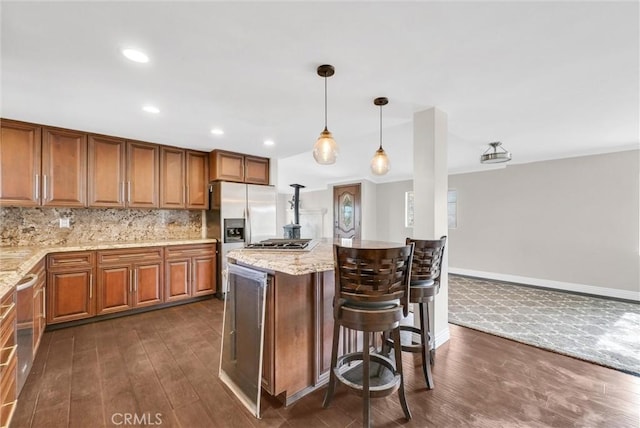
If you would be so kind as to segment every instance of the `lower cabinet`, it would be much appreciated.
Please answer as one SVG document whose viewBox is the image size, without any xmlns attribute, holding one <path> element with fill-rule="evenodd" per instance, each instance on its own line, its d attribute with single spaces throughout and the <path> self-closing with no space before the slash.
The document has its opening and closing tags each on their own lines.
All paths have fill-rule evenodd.
<svg viewBox="0 0 640 428">
<path fill-rule="evenodd" d="M 16 300 L 15 293 L 10 293 L 1 300 L 0 305 L 0 427 L 8 427 L 10 423 L 17 404 L 17 349 L 16 326 Z"/>
<path fill-rule="evenodd" d="M 216 250 L 214 244 L 205 244 L 203 245 L 191 245 L 166 247 L 165 262 L 165 301 L 170 302 L 200 296 L 216 293 L 216 286 L 215 282 L 217 265 L 216 264 Z"/>
<path fill-rule="evenodd" d="M 100 315 L 128 310 L 134 308 L 155 305 L 163 302 L 162 286 L 163 282 L 162 268 L 163 262 L 163 248 L 159 247 L 150 248 L 128 249 L 101 251 L 97 252 L 98 265 L 97 286 L 97 307 L 96 314 Z"/>
<path fill-rule="evenodd" d="M 46 311 L 45 307 L 46 299 L 46 273 L 44 259 L 33 270 L 37 276 L 37 280 L 33 287 L 33 357 L 35 358 L 40 342 L 46 326 Z"/>
<path fill-rule="evenodd" d="M 55 253 L 48 256 L 47 265 L 47 285 L 46 289 L 47 297 L 46 320 L 47 324 L 52 324 L 77 320 L 95 316 L 94 279 L 95 254 L 91 251 L 83 252 Z"/>
</svg>

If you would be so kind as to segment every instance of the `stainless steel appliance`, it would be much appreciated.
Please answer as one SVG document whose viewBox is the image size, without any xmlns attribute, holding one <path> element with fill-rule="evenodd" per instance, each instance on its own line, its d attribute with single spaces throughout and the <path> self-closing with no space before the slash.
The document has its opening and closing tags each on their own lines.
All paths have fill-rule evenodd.
<svg viewBox="0 0 640 428">
<path fill-rule="evenodd" d="M 309 251 L 317 245 L 317 242 L 310 239 L 269 239 L 255 243 L 249 244 L 245 247 L 253 250 L 265 250 L 304 251 Z"/>
<path fill-rule="evenodd" d="M 226 255 L 230 250 L 244 247 L 249 244 L 276 237 L 276 209 L 277 191 L 275 187 L 269 186 L 227 182 L 214 182 L 209 185 L 210 197 L 210 209 L 206 213 L 207 238 L 217 238 L 220 242 L 220 250 L 218 254 L 218 284 L 222 294 L 226 293 L 226 281 L 223 280 L 222 275 L 226 268 Z"/>
</svg>

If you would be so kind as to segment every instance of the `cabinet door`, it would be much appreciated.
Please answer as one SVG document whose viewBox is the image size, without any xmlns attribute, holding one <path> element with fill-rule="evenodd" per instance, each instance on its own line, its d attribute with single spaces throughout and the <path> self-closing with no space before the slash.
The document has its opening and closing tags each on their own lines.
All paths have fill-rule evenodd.
<svg viewBox="0 0 640 428">
<path fill-rule="evenodd" d="M 27 207 L 40 205 L 41 135 L 41 128 L 33 124 L 2 120 L 0 126 L 0 205 L 23 206 Z"/>
<path fill-rule="evenodd" d="M 45 294 L 46 274 L 44 260 L 38 264 L 34 272 L 39 276 L 33 288 L 33 357 L 35 358 L 46 324 L 45 315 Z"/>
<path fill-rule="evenodd" d="M 81 132 L 52 128 L 44 128 L 43 132 L 42 155 L 42 205 L 49 206 L 72 207 L 85 207 L 87 198 L 86 191 L 87 165 L 87 135 Z"/>
<path fill-rule="evenodd" d="M 159 146 L 154 144 L 128 141 L 127 146 L 127 206 L 135 208 L 158 208 L 159 183 Z"/>
<path fill-rule="evenodd" d="M 134 288 L 132 297 L 133 301 L 133 305 L 137 307 L 154 305 L 162 303 L 162 262 L 148 264 L 139 264 L 134 266 Z"/>
<path fill-rule="evenodd" d="M 123 208 L 125 205 L 124 195 L 125 189 L 125 168 L 126 140 L 109 137 L 90 135 L 88 142 L 88 205 L 91 207 L 116 207 Z"/>
<path fill-rule="evenodd" d="M 95 315 L 95 307 L 93 295 L 93 269 L 73 271 L 53 272 L 48 273 L 47 292 L 47 323 L 49 324 L 69 321 L 87 318 Z"/>
<path fill-rule="evenodd" d="M 245 156 L 244 173 L 245 171 L 244 181 L 247 183 L 269 185 L 269 159 L 259 157 Z"/>
<path fill-rule="evenodd" d="M 185 299 L 190 297 L 191 260 L 190 257 L 186 259 L 167 260 L 165 263 L 165 302 L 168 302 Z"/>
<path fill-rule="evenodd" d="M 185 150 L 173 148 L 164 146 L 160 148 L 160 208 L 185 208 Z"/>
<path fill-rule="evenodd" d="M 217 180 L 244 182 L 244 156 L 241 154 L 217 150 L 214 150 L 210 155 L 210 173 L 211 171 L 210 181 Z"/>
<path fill-rule="evenodd" d="M 186 158 L 187 199 L 186 206 L 187 209 L 208 209 L 208 180 L 209 176 L 208 169 L 208 154 L 206 153 L 191 151 L 186 151 Z"/>
<path fill-rule="evenodd" d="M 97 294 L 97 315 L 123 311 L 131 308 L 130 294 L 132 291 L 132 278 L 133 272 L 129 265 L 124 266 L 102 267 L 98 268 Z"/>
<path fill-rule="evenodd" d="M 215 256 L 204 256 L 200 257 L 193 257 L 192 262 L 193 270 L 192 293 L 193 296 L 198 296 L 212 294 L 216 293 L 216 285 L 215 281 L 216 269 L 216 260 Z"/>
</svg>

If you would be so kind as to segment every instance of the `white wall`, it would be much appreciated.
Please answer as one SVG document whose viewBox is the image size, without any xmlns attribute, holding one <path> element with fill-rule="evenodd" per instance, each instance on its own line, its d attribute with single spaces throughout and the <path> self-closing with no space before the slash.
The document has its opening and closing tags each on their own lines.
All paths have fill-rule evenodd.
<svg viewBox="0 0 640 428">
<path fill-rule="evenodd" d="M 622 152 L 508 166 L 504 169 L 449 176 L 449 188 L 458 190 L 458 228 L 449 230 L 449 271 L 531 284 L 631 299 L 640 299 L 639 204 L 640 150 Z"/>
<path fill-rule="evenodd" d="M 305 229 L 305 217 L 319 217 L 318 211 L 324 211 L 322 218 L 322 225 L 317 229 L 322 229 L 322 236 L 316 236 L 323 238 L 331 238 L 333 233 L 332 225 L 333 213 L 332 189 L 308 191 L 300 189 L 300 221 L 302 225 L 301 232 L 301 237 L 309 236 L 311 231 Z M 278 193 L 278 218 L 277 224 L 278 230 L 283 232 L 283 226 L 291 222 L 293 217 L 289 202 L 292 198 L 294 189 L 292 188 L 290 193 Z"/>
<path fill-rule="evenodd" d="M 377 217 L 376 240 L 403 243 L 407 237 L 413 237 L 413 229 L 405 226 L 405 193 L 413 190 L 413 181 L 409 180 L 396 182 L 377 184 L 377 194 L 376 209 Z M 425 237 L 419 239 L 435 239 L 432 237 Z"/>
</svg>

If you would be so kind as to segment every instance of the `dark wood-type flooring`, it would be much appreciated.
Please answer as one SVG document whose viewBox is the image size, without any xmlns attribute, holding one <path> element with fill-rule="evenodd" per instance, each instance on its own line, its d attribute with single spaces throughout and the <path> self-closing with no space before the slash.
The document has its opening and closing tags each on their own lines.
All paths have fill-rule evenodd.
<svg viewBox="0 0 640 428">
<path fill-rule="evenodd" d="M 46 333 L 32 371 L 20 396 L 12 427 L 77 427 L 126 426 L 123 414 L 135 414 L 160 427 L 359 427 L 362 423 L 361 399 L 340 385 L 330 409 L 322 409 L 324 387 L 285 409 L 270 397 L 263 401 L 263 420 L 254 419 L 230 393 L 217 377 L 222 324 L 223 302 L 214 299 L 182 306 L 64 329 Z M 417 355 L 404 354 L 407 397 L 414 419 L 405 422 L 396 394 L 372 401 L 373 424 L 377 427 L 393 427 L 400 425 L 411 427 L 639 427 L 640 378 L 613 370 L 451 324 L 451 340 L 438 349 L 434 372 L 435 390 L 426 391 Z"/>
</svg>

